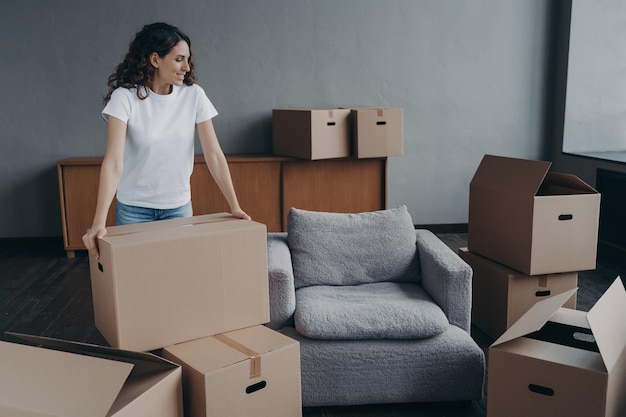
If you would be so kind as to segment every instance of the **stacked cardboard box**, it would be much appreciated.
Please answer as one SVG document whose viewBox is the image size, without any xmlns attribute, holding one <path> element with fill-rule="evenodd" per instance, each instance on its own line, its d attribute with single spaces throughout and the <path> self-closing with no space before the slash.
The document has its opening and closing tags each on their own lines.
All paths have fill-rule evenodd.
<svg viewBox="0 0 626 417">
<path fill-rule="evenodd" d="M 229 214 L 224 213 L 107 228 L 107 235 L 99 243 L 100 259 L 90 258 L 90 265 L 95 322 L 97 327 L 112 347 L 141 351 L 154 350 L 173 344 L 268 322 L 269 318 L 269 294 L 267 272 L 266 227 L 260 223 L 235 219 Z"/>
<path fill-rule="evenodd" d="M 300 416 L 302 412 L 301 403 L 300 355 L 298 342 L 264 326 L 254 326 L 167 347 L 163 351 L 164 357 L 182 365 L 183 369 L 185 393 L 185 408 L 187 415 L 197 417 L 228 416 L 291 417 Z"/>
<path fill-rule="evenodd" d="M 301 414 L 299 343 L 263 326 L 269 319 L 269 291 L 267 269 L 266 226 L 260 223 L 236 219 L 225 213 L 109 228 L 106 237 L 100 241 L 100 260 L 90 259 L 90 264 L 96 325 L 112 346 L 144 350 L 162 349 L 161 353 L 182 367 L 185 415 L 215 417 L 239 415 L 236 408 L 246 403 L 248 410 L 267 410 L 265 415 L 292 416 Z M 240 372 L 245 366 L 255 368 L 255 373 Z M 219 386 L 226 391 L 216 396 L 214 388 Z M 277 357 L 282 361 L 280 369 L 274 365 Z M 279 395 L 284 396 L 289 401 L 277 401 Z"/>
<path fill-rule="evenodd" d="M 468 238 L 468 248 L 458 252 L 474 270 L 473 287 L 473 316 L 474 324 L 496 339 L 529 308 L 538 300 L 577 287 L 577 271 L 595 269 L 596 259 L 600 196 L 598 192 L 575 176 L 549 172 L 550 162 L 485 155 L 470 183 Z M 575 296 L 566 304 L 575 309 Z"/>
<path fill-rule="evenodd" d="M 489 349 L 488 416 L 617 416 L 626 413 L 626 401 L 623 393 L 626 386 L 626 334 L 623 330 L 623 321 L 626 317 L 626 294 L 619 278 L 589 313 L 574 310 L 578 271 L 595 269 L 600 197 L 598 192 L 575 176 L 549 172 L 551 163 L 486 155 L 481 162 L 470 184 L 468 247 L 460 249 L 459 254 L 474 269 L 472 322 L 496 340 Z"/>
<path fill-rule="evenodd" d="M 403 110 L 399 108 L 384 108 L 357 107 L 353 108 L 320 109 L 304 108 L 296 108 L 274 109 L 272 113 L 273 125 L 273 150 L 275 154 L 311 160 L 340 158 L 353 156 L 357 158 L 371 158 L 393 156 L 401 156 L 403 152 Z"/>
<path fill-rule="evenodd" d="M 571 272 L 530 276 L 471 252 L 466 248 L 461 248 L 458 255 L 473 268 L 472 293 L 472 312 L 471 317 L 472 323 L 490 337 L 496 339 L 538 301 L 577 287 L 578 283 L 578 272 Z M 569 308 L 576 309 L 576 293 L 563 305 Z"/>
<path fill-rule="evenodd" d="M 22 336 L 40 347 L 0 342 L 0 357 L 6 351 L 19 360 L 0 364 L 0 415 L 5 416 L 136 416 L 181 417 L 185 415 L 218 417 L 236 415 L 281 416 L 301 416 L 300 363 L 298 342 L 263 326 L 269 319 L 269 293 L 267 269 L 266 226 L 257 222 L 235 219 L 229 214 L 222 213 L 108 228 L 108 234 L 99 241 L 100 258 L 90 257 L 90 270 L 96 327 L 110 344 L 111 348 L 73 344 L 67 342 Z M 18 374 L 31 376 L 15 386 L 13 377 Z M 32 402 L 33 390 L 42 401 Z M 221 393 L 216 395 L 215 387 L 221 387 Z M 146 351 L 171 358 L 158 357 Z M 42 347 L 66 351 L 51 351 Z M 241 372 L 246 366 L 251 372 Z M 264 410 L 260 414 L 249 410 Z"/>
</svg>

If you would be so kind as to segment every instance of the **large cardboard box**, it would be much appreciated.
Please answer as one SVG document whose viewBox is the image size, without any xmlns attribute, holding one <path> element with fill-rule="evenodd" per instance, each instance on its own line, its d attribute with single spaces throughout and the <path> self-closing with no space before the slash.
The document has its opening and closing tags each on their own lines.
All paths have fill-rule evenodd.
<svg viewBox="0 0 626 417">
<path fill-rule="evenodd" d="M 151 354 L 124 351 L 98 346 L 33 336 L 12 334 L 28 344 L 0 341 L 0 416 L 8 417 L 183 417 L 182 374 L 180 366 Z"/>
<path fill-rule="evenodd" d="M 236 219 L 229 214 L 222 213 L 108 228 L 108 234 L 99 242 L 100 260 L 90 257 L 90 269 L 96 327 L 113 347 L 139 351 L 153 350 L 176 343 L 240 328 L 269 322 L 269 291 L 267 273 L 266 225 L 252 221 Z"/>
<path fill-rule="evenodd" d="M 588 313 L 559 307 L 577 290 L 571 290 L 537 303 L 499 338 L 492 345 L 489 350 L 487 410 L 489 417 L 552 417 L 557 416 L 580 417 L 624 417 L 626 413 L 626 293 L 619 277 Z"/>
<path fill-rule="evenodd" d="M 183 367 L 185 414 L 196 417 L 216 417 L 239 416 L 270 417 L 295 417 L 302 416 L 299 342 L 263 326 L 252 327 L 170 346 L 163 349 L 162 355 Z"/>
<path fill-rule="evenodd" d="M 552 163 L 548 162 L 485 155 L 470 183 L 468 241 L 469 250 L 529 275 L 537 275 L 594 269 L 596 265 L 600 196 L 598 192 L 575 176 L 547 171 Z"/>
<path fill-rule="evenodd" d="M 403 156 L 403 108 L 351 108 L 352 125 L 353 153 L 358 158 L 369 158 L 395 156 Z"/>
<path fill-rule="evenodd" d="M 297 108 L 288 108 L 284 109 L 274 109 L 272 113 L 273 123 L 273 154 L 295 157 L 310 160 L 328 159 L 345 157 L 349 157 L 351 154 L 349 109 L 319 109 Z"/>
<path fill-rule="evenodd" d="M 574 272 L 529 276 L 471 252 L 466 248 L 459 248 L 459 256 L 473 268 L 472 289 L 472 323 L 493 339 L 497 338 L 514 323 L 531 307 L 537 302 L 554 295 L 577 288 L 578 282 L 578 273 Z M 576 293 L 562 306 L 576 310 Z"/>
</svg>

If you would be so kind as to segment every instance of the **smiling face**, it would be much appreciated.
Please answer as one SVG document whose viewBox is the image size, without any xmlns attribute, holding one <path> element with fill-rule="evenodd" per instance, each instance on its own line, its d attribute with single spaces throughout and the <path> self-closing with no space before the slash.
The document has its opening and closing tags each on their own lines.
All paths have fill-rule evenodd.
<svg viewBox="0 0 626 417">
<path fill-rule="evenodd" d="M 156 94 L 169 94 L 171 91 L 171 86 L 175 85 L 179 86 L 183 84 L 185 76 L 190 69 L 189 58 L 190 60 L 190 49 L 188 44 L 183 39 L 174 46 L 166 56 L 161 57 L 154 51 L 150 57 L 150 62 L 156 69 L 151 88 Z"/>
</svg>

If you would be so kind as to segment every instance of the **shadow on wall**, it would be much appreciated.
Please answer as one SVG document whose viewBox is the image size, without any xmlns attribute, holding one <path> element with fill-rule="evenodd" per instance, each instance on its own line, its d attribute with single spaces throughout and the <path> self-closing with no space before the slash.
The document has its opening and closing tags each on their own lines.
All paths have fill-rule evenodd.
<svg viewBox="0 0 626 417">
<path fill-rule="evenodd" d="M 0 224 L 0 238 L 27 237 L 62 236 L 62 222 L 61 218 L 57 169 L 55 164 L 42 170 L 36 171 L 30 171 L 28 176 L 16 176 L 15 181 L 8 181 L 9 187 L 0 190 L 0 199 L 4 204 L 0 204 L 0 216 L 8 220 Z M 19 201 L 21 204 L 5 204 L 9 201 Z"/>
</svg>

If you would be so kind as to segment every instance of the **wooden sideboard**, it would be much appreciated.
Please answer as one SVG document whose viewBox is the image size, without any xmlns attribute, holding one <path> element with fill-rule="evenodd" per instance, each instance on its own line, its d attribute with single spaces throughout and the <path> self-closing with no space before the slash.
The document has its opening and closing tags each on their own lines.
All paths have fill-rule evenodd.
<svg viewBox="0 0 626 417">
<path fill-rule="evenodd" d="M 239 155 L 226 155 L 240 206 L 256 221 L 266 224 L 268 232 L 286 231 L 287 225 L 287 215 L 290 208 L 295 207 L 308 210 L 353 213 L 386 209 L 387 193 L 387 158 L 362 159 L 346 158 L 311 161 L 281 156 Z M 76 250 L 84 250 L 82 236 L 91 224 L 96 205 L 101 157 L 77 157 L 61 160 L 57 164 L 64 244 L 68 257 L 74 257 Z M 196 215 L 229 211 L 229 207 L 210 174 L 202 156 L 196 156 L 191 182 L 192 204 Z M 115 225 L 115 202 L 113 202 L 107 218 L 107 225 Z"/>
</svg>

